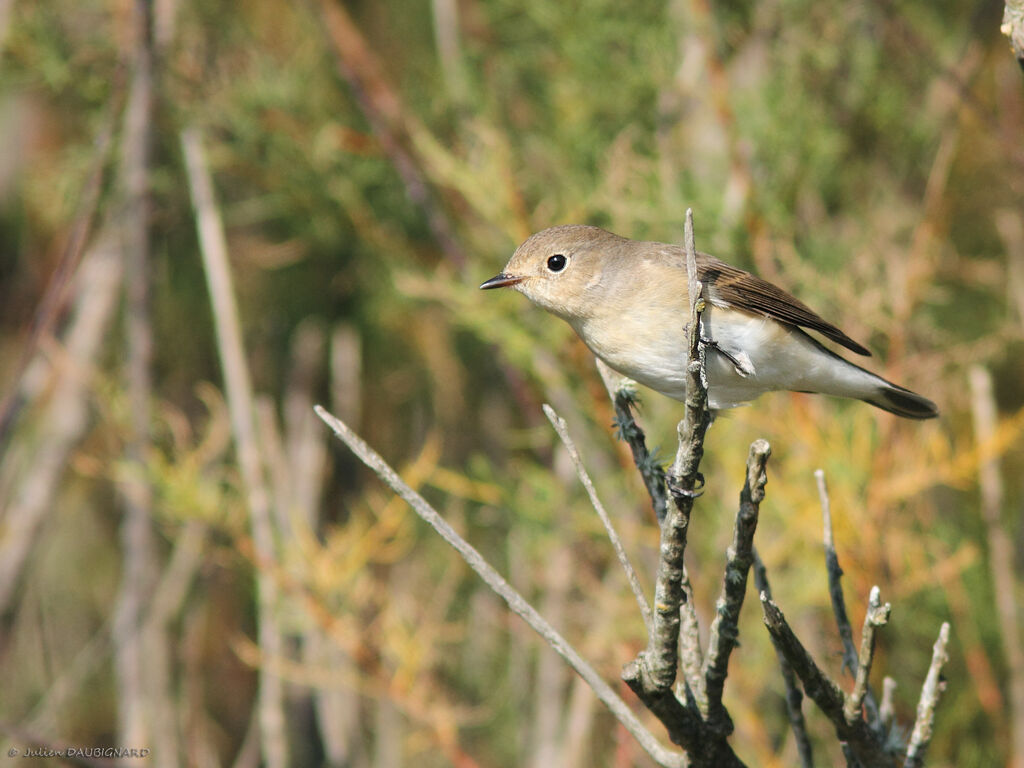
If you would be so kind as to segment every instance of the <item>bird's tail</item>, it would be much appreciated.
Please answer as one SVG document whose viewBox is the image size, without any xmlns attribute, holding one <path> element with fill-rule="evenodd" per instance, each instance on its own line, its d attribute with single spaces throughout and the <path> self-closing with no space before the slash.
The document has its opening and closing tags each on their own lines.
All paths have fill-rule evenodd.
<svg viewBox="0 0 1024 768">
<path fill-rule="evenodd" d="M 815 359 L 821 361 L 820 353 L 824 353 L 833 361 L 828 365 L 813 365 L 814 379 L 803 382 L 808 385 L 805 391 L 809 391 L 862 400 L 883 410 L 901 417 L 920 420 L 937 417 L 939 413 L 937 406 L 930 400 L 904 387 L 894 384 L 829 350 L 804 333 L 802 338 L 811 344 L 816 353 Z"/>
<path fill-rule="evenodd" d="M 864 401 L 881 409 L 899 416 L 912 419 L 927 419 L 937 417 L 939 412 L 937 406 L 932 401 L 905 388 L 879 378 L 879 383 L 874 392 L 869 395 L 859 398 Z"/>
</svg>

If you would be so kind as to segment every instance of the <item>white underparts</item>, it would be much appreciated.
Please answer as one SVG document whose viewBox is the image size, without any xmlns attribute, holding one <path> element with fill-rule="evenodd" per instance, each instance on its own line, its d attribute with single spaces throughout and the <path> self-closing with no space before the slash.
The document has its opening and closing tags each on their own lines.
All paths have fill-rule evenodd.
<svg viewBox="0 0 1024 768">
<path fill-rule="evenodd" d="M 787 390 L 820 393 L 861 399 L 872 395 L 884 381 L 826 349 L 801 330 L 766 317 L 710 304 L 702 316 L 702 337 L 708 341 L 706 361 L 710 408 L 721 409 L 742 405 L 769 391 Z M 685 399 L 687 354 L 685 329 L 659 328 L 656 323 L 629 323 L 630 333 L 627 337 L 624 323 L 584 322 L 575 329 L 592 351 L 613 369 L 665 395 L 680 400 Z"/>
</svg>

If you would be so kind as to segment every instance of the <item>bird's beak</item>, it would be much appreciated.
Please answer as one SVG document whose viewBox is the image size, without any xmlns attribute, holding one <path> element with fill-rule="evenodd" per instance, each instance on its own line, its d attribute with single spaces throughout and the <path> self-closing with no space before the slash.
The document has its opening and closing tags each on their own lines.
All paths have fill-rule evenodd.
<svg viewBox="0 0 1024 768">
<path fill-rule="evenodd" d="M 480 289 L 491 289 L 511 286 L 522 282 L 525 278 L 521 276 L 515 276 L 504 273 L 499 274 L 486 281 L 480 285 Z"/>
</svg>

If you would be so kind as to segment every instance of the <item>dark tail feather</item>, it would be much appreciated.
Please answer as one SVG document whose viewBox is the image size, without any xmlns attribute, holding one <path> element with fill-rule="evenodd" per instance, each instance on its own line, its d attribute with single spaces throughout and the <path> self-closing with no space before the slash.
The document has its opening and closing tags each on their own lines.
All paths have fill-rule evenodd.
<svg viewBox="0 0 1024 768">
<path fill-rule="evenodd" d="M 863 398 L 863 400 L 881 409 L 899 416 L 912 419 L 927 419 L 937 417 L 939 413 L 936 405 L 931 401 L 905 388 L 886 382 L 872 396 Z"/>
</svg>

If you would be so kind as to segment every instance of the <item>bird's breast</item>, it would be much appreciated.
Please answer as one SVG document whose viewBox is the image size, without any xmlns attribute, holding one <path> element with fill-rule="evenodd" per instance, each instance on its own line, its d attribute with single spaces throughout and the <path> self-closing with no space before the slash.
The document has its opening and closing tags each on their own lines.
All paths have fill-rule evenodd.
<svg viewBox="0 0 1024 768">
<path fill-rule="evenodd" d="M 590 318 L 579 323 L 572 323 L 579 336 L 595 355 L 616 371 L 670 397 L 681 399 L 685 398 L 685 367 L 687 356 L 686 348 L 685 315 L 679 312 L 660 313 L 647 305 L 631 309 L 619 315 Z"/>
</svg>

